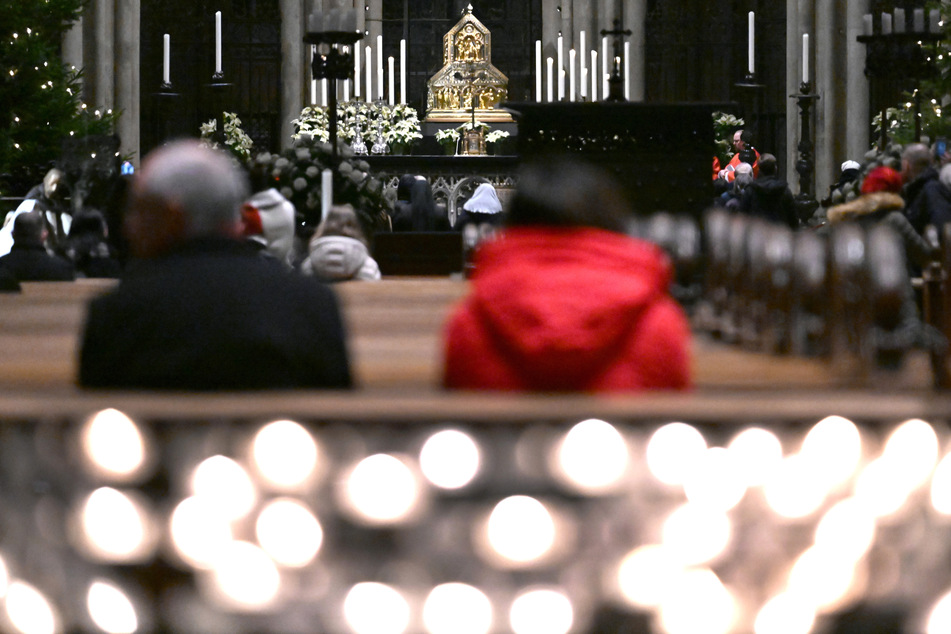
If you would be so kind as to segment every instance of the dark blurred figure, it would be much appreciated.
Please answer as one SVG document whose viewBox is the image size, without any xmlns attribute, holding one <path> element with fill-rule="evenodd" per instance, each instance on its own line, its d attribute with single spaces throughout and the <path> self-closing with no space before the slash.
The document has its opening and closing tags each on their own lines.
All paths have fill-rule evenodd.
<svg viewBox="0 0 951 634">
<path fill-rule="evenodd" d="M 785 180 L 779 177 L 777 160 L 773 154 L 764 153 L 759 158 L 759 174 L 745 190 L 740 205 L 740 211 L 747 214 L 785 225 L 793 229 L 799 228 L 799 220 L 795 206 L 795 201 L 792 193 Z"/>
<path fill-rule="evenodd" d="M 104 217 L 98 210 L 86 209 L 73 217 L 68 236 L 63 249 L 64 253 L 72 262 L 78 274 L 87 278 L 117 278 L 121 273 L 122 267 L 108 238 L 108 228 Z"/>
<path fill-rule="evenodd" d="M 444 385 L 451 388 L 527 391 L 570 391 L 599 392 L 688 387 L 690 383 L 689 329 L 685 314 L 669 294 L 672 272 L 670 263 L 659 246 L 625 235 L 631 211 L 618 185 L 599 169 L 566 158 L 525 165 L 519 173 L 519 184 L 509 208 L 505 227 L 495 239 L 481 244 L 477 251 L 471 293 L 452 313 L 445 332 Z"/>
<path fill-rule="evenodd" d="M 33 281 L 66 281 L 75 279 L 74 267 L 70 262 L 49 252 L 46 245 L 48 230 L 42 214 L 39 210 L 19 214 L 14 221 L 12 233 L 13 243 L 10 253 L 0 258 L 0 265 L 14 275 L 20 282 Z"/>
<path fill-rule="evenodd" d="M 16 293 L 22 290 L 18 280 L 12 273 L 2 266 L 0 266 L 0 293 Z"/>
<path fill-rule="evenodd" d="M 938 178 L 927 181 L 907 211 L 907 216 L 912 225 L 917 231 L 922 232 L 929 225 L 934 225 L 939 231 L 939 236 L 943 226 L 951 221 L 951 166 L 945 164 L 938 173 Z"/>
<path fill-rule="evenodd" d="M 273 259 L 264 259 L 241 235 L 240 205 L 248 196 L 247 182 L 228 156 L 189 140 L 165 145 L 148 156 L 133 185 L 125 227 L 134 261 L 128 266 L 118 287 L 90 304 L 80 352 L 79 384 L 90 387 L 213 390 L 318 387 L 347 388 L 351 380 L 343 323 L 334 292 L 325 285 L 290 271 Z"/>
<path fill-rule="evenodd" d="M 417 176 L 409 186 L 409 205 L 399 203 L 393 219 L 393 231 L 414 231 L 419 232 L 448 231 L 450 228 L 445 208 L 439 205 L 435 201 L 430 183 L 423 176 Z"/>
<path fill-rule="evenodd" d="M 923 230 L 924 226 L 922 219 L 924 214 L 919 213 L 919 198 L 928 183 L 938 180 L 938 172 L 934 164 L 933 154 L 928 145 L 921 143 L 911 143 L 904 148 L 901 157 L 903 188 L 901 194 L 905 201 L 906 215 L 919 232 Z"/>
</svg>

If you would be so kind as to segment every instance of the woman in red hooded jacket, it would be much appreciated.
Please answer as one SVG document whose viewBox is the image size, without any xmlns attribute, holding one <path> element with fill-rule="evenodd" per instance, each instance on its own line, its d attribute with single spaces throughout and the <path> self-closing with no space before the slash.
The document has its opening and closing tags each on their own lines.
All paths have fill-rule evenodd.
<svg viewBox="0 0 951 634">
<path fill-rule="evenodd" d="M 452 312 L 445 331 L 444 385 L 449 388 L 527 391 L 628 391 L 658 388 L 679 389 L 690 387 L 689 326 L 683 311 L 668 292 L 672 274 L 669 260 L 658 246 L 626 235 L 626 220 L 631 214 L 617 186 L 602 172 L 590 166 L 562 159 L 525 166 L 519 178 L 519 185 L 508 210 L 505 230 L 477 251 L 471 294 Z"/>
</svg>

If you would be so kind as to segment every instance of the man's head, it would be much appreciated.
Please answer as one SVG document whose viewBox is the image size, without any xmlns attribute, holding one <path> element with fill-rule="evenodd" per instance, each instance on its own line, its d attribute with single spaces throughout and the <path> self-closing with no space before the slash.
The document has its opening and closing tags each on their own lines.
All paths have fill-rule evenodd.
<svg viewBox="0 0 951 634">
<path fill-rule="evenodd" d="M 902 179 L 906 184 L 914 180 L 932 165 L 932 154 L 930 149 L 926 144 L 920 143 L 912 143 L 905 147 L 902 153 L 901 163 L 902 165 Z"/>
<path fill-rule="evenodd" d="M 130 204 L 124 229 L 134 256 L 144 258 L 159 256 L 180 243 L 192 238 L 208 236 L 240 237 L 240 205 L 248 196 L 248 187 L 244 175 L 226 154 L 192 141 L 178 141 L 156 150 L 147 157 L 132 186 Z"/>
<path fill-rule="evenodd" d="M 759 163 L 759 175 L 762 177 L 770 177 L 775 176 L 778 172 L 778 165 L 776 157 L 773 155 L 768 153 L 760 154 L 758 165 Z"/>
<path fill-rule="evenodd" d="M 19 214 L 14 221 L 12 232 L 12 237 L 15 244 L 41 244 L 45 241 L 47 230 L 41 213 L 37 211 L 26 212 Z"/>
<path fill-rule="evenodd" d="M 752 133 L 746 130 L 736 130 L 733 137 L 733 143 L 734 151 L 738 153 L 751 146 L 752 140 Z"/>
</svg>

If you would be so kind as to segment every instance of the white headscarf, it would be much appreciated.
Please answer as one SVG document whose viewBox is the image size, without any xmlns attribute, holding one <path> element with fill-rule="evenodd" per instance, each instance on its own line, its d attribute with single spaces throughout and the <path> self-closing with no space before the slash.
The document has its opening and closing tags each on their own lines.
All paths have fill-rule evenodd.
<svg viewBox="0 0 951 634">
<path fill-rule="evenodd" d="M 464 209 L 473 213 L 496 214 L 502 212 L 502 207 L 494 187 L 488 183 L 482 183 L 478 187 L 471 198 L 463 204 Z"/>
</svg>

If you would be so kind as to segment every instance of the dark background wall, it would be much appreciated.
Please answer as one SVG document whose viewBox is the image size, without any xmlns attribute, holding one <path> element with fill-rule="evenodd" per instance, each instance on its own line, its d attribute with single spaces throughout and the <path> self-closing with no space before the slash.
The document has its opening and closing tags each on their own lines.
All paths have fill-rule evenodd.
<svg viewBox="0 0 951 634">
<path fill-rule="evenodd" d="M 214 11 L 223 11 L 224 81 L 233 85 L 224 96 L 227 109 L 236 111 L 258 147 L 278 150 L 281 85 L 280 9 L 278 0 L 141 0 L 142 152 L 146 152 L 171 133 L 197 135 L 200 123 L 214 115 L 216 93 L 210 86 L 214 69 Z M 646 23 L 646 102 L 715 102 L 748 118 L 757 131 L 759 149 L 773 152 L 781 160 L 785 153 L 785 4 L 763 0 L 738 0 L 722 3 L 694 0 L 648 0 Z M 399 57 L 399 39 L 407 39 L 409 102 L 424 115 L 427 81 L 442 66 L 441 37 L 457 22 L 469 0 L 383 0 L 384 56 Z M 474 4 L 474 14 L 492 31 L 492 63 L 508 77 L 511 101 L 533 100 L 534 41 L 542 37 L 541 0 L 494 0 Z M 756 49 L 758 78 L 763 87 L 751 90 L 738 87 L 746 72 L 747 36 L 747 11 L 757 13 Z M 162 68 L 162 34 L 171 34 L 173 98 L 158 97 Z M 163 115 L 161 108 L 173 108 L 174 116 Z M 158 129 L 160 120 L 172 129 Z"/>
</svg>

